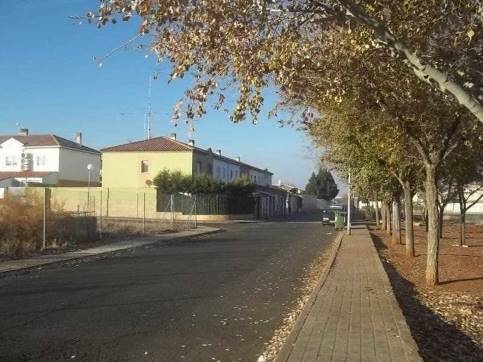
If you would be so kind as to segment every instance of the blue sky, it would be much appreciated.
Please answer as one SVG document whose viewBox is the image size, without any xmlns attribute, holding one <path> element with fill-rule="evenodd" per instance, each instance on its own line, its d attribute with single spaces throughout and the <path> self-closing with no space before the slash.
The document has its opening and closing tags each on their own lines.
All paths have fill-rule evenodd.
<svg viewBox="0 0 483 362">
<path fill-rule="evenodd" d="M 148 101 L 148 80 L 153 71 L 159 71 L 159 79 L 152 85 L 153 136 L 166 135 L 175 131 L 181 140 L 188 140 L 188 131 L 184 123 L 175 128 L 170 121 L 173 106 L 190 84 L 187 79 L 167 84 L 167 65 L 156 65 L 156 59 L 152 55 L 147 58 L 145 52 L 132 49 L 122 50 L 105 60 L 102 67 L 97 67 L 92 57 L 101 57 L 136 35 L 136 22 L 123 23 L 101 29 L 69 19 L 70 15 L 82 15 L 96 7 L 97 0 L 3 0 L 0 16 L 0 42 L 2 46 L 0 60 L 0 134 L 17 133 L 18 125 L 30 129 L 31 133 L 54 133 L 71 139 L 78 130 L 84 132 L 84 144 L 98 148 L 143 138 L 143 121 Z M 219 149 L 227 156 L 239 156 L 245 161 L 262 168 L 268 167 L 274 174 L 274 183 L 279 179 L 304 186 L 316 164 L 314 153 L 307 138 L 303 134 L 290 127 L 281 128 L 264 113 L 256 126 L 247 121 L 241 124 L 231 124 L 228 114 L 209 110 L 206 116 L 196 122 L 194 137 L 198 146 Z M 275 96 L 269 95 L 268 101 L 273 103 Z"/>
</svg>

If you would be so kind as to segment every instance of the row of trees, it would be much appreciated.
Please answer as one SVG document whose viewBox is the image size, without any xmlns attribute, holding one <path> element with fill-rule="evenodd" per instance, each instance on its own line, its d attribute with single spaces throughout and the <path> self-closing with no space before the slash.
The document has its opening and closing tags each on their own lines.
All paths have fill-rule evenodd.
<svg viewBox="0 0 483 362">
<path fill-rule="evenodd" d="M 203 194 L 225 194 L 233 196 L 238 196 L 242 197 L 251 195 L 255 190 L 255 186 L 248 177 L 241 177 L 229 183 L 223 183 L 207 175 L 200 174 L 186 175 L 179 171 L 171 171 L 167 169 L 163 169 L 153 180 L 153 184 L 162 192 L 168 194 L 178 193 Z"/>
<path fill-rule="evenodd" d="M 318 145 L 326 149 L 326 158 L 343 174 L 351 174 L 359 194 L 383 201 L 385 220 L 393 218 L 393 234 L 399 239 L 399 200 L 403 195 L 406 220 L 405 240 L 409 258 L 414 255 L 414 242 L 412 234 L 412 197 L 416 191 L 424 195 L 428 229 L 427 238 L 428 246 L 426 276 L 427 283 L 432 286 L 438 282 L 438 254 L 442 208 L 449 199 L 447 190 L 457 188 L 464 199 L 466 186 L 477 180 L 482 151 L 483 125 L 481 54 L 483 39 L 481 2 L 477 0 L 451 1 L 336 0 L 332 1 L 306 0 L 247 0 L 187 2 L 183 0 L 156 2 L 144 0 L 101 0 L 99 12 L 87 14 L 101 26 L 120 17 L 125 21 L 135 14 L 141 17 L 140 34 L 153 33 L 151 48 L 161 60 L 168 59 L 172 65 L 171 80 L 192 72 L 195 85 L 186 92 L 186 101 L 175 106 L 175 117 L 193 118 L 204 115 L 206 103 L 212 100 L 215 107 L 223 107 L 235 88 L 237 93 L 231 117 L 234 122 L 243 121 L 249 114 L 255 121 L 264 103 L 263 88 L 273 84 L 279 90 L 281 106 L 300 121 Z"/>
</svg>

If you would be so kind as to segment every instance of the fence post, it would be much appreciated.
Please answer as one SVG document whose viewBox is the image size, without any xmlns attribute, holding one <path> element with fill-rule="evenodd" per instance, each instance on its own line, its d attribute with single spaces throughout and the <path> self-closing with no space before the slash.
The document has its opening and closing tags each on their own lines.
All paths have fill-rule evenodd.
<svg viewBox="0 0 483 362">
<path fill-rule="evenodd" d="M 100 202 L 99 219 L 99 238 L 102 239 L 102 205 L 103 201 L 102 192 L 102 187 L 100 190 Z"/>
<path fill-rule="evenodd" d="M 197 228 L 197 196 L 195 193 L 194 198 L 194 214 L 195 220 L 194 227 Z"/>
<path fill-rule="evenodd" d="M 42 249 L 45 250 L 46 248 L 46 227 L 47 207 L 47 188 L 44 187 L 43 209 L 43 226 L 42 245 Z"/>
<path fill-rule="evenodd" d="M 146 194 L 147 193 L 143 192 L 143 235 L 145 234 L 145 230 L 146 214 Z"/>
<path fill-rule="evenodd" d="M 171 192 L 170 197 L 170 205 L 171 221 L 171 226 L 175 225 L 174 224 L 174 207 L 173 203 L 174 199 L 174 196 Z"/>
</svg>

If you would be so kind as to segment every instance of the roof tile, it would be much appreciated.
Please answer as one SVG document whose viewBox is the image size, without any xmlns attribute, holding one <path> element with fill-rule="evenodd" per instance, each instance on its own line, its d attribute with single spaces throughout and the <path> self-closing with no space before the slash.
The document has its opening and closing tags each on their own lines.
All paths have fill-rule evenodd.
<svg viewBox="0 0 483 362">
<path fill-rule="evenodd" d="M 139 151 L 137 152 L 148 151 L 190 151 L 194 148 L 190 146 L 181 142 L 164 137 L 157 137 L 146 140 L 143 140 L 111 147 L 101 149 L 102 152 L 132 152 Z"/>
<path fill-rule="evenodd" d="M 77 143 L 55 135 L 49 134 L 43 135 L 30 135 L 26 136 L 20 135 L 0 135 L 0 144 L 11 138 L 13 138 L 25 145 L 27 147 L 59 146 L 67 148 L 79 150 L 89 152 L 98 153 L 100 152 L 94 149 Z"/>
</svg>

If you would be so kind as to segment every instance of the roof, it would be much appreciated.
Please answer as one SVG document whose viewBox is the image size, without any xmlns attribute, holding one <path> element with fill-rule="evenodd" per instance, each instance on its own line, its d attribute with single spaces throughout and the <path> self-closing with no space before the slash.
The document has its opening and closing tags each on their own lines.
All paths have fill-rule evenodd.
<svg viewBox="0 0 483 362">
<path fill-rule="evenodd" d="M 157 137 L 149 139 L 133 142 L 116 146 L 108 147 L 100 150 L 103 152 L 138 152 L 161 151 L 190 151 L 194 149 L 194 147 L 184 143 L 165 137 Z"/>
<path fill-rule="evenodd" d="M 218 159 L 225 160 L 238 165 L 243 165 L 262 172 L 267 172 L 273 174 L 267 170 L 264 170 L 248 164 L 218 154 L 211 151 L 211 149 L 205 150 L 171 138 L 161 136 L 145 140 L 142 140 L 120 145 L 105 148 L 101 149 L 101 152 L 148 152 L 171 151 L 177 152 L 190 151 L 195 151 L 203 153 L 212 153 L 213 157 Z"/>
<path fill-rule="evenodd" d="M 27 147 L 34 147 L 57 146 L 82 151 L 95 153 L 99 153 L 99 151 L 89 147 L 85 146 L 73 141 L 51 134 L 45 134 L 43 135 L 30 135 L 26 136 L 22 135 L 0 135 L 0 144 L 11 138 L 15 139 Z"/>
<path fill-rule="evenodd" d="M 42 177 L 46 176 L 52 173 L 53 172 L 45 172 L 25 171 L 19 171 L 15 172 L 0 172 L 0 180 L 3 180 L 13 178 L 25 178 Z"/>
</svg>

